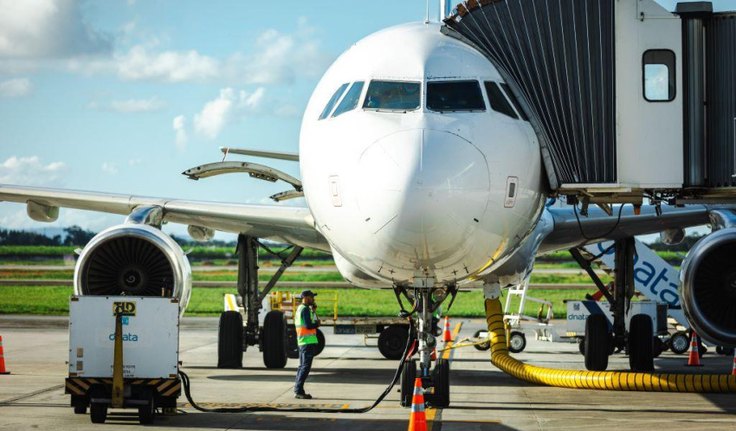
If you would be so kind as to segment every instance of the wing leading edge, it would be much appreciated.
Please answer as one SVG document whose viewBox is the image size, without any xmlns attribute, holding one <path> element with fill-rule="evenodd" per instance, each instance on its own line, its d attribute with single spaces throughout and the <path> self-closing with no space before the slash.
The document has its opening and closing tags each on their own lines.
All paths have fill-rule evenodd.
<svg viewBox="0 0 736 431">
<path fill-rule="evenodd" d="M 308 208 L 304 207 L 257 205 L 183 200 L 108 193 L 6 185 L 0 185 L 0 200 L 48 207 L 69 208 L 125 215 L 130 214 L 135 208 L 143 206 L 158 206 L 163 209 L 164 221 L 207 227 L 225 232 L 245 233 L 262 238 L 267 238 L 324 250 L 330 250 L 324 238 L 315 228 L 313 219 Z"/>
</svg>

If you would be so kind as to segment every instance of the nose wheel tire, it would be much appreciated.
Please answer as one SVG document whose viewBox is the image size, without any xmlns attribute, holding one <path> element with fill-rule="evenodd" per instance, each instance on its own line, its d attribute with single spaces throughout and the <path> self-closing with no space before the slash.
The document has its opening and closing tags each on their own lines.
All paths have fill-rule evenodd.
<svg viewBox="0 0 736 431">
<path fill-rule="evenodd" d="M 584 345 L 585 366 L 587 370 L 596 371 L 603 371 L 607 370 L 611 342 L 608 327 L 608 320 L 603 314 L 592 314 L 586 320 L 585 328 Z"/>
<path fill-rule="evenodd" d="M 511 331 L 509 338 L 509 343 L 508 348 L 511 353 L 518 353 L 522 352 L 525 348 L 527 343 L 524 333 L 517 331 Z"/>
<path fill-rule="evenodd" d="M 414 384 L 417 371 L 417 364 L 415 360 L 408 361 L 405 361 L 401 376 L 400 397 L 400 405 L 403 407 L 410 407 L 412 403 Z"/>
<path fill-rule="evenodd" d="M 381 331 L 378 338 L 378 348 L 381 354 L 387 359 L 396 360 L 401 358 L 408 340 L 408 326 L 404 325 L 394 324 L 395 325 L 390 325 Z"/>
<path fill-rule="evenodd" d="M 648 315 L 642 314 L 637 314 L 631 318 L 628 340 L 629 363 L 632 371 L 639 372 L 651 371 L 654 369 L 653 362 L 654 355 L 653 348 L 653 327 L 652 320 Z"/>
<path fill-rule="evenodd" d="M 239 312 L 235 311 L 224 311 L 220 316 L 218 335 L 218 359 L 217 368 L 237 369 L 242 368 L 243 352 L 243 319 Z"/>
<path fill-rule="evenodd" d="M 266 314 L 263 327 L 261 345 L 263 352 L 264 365 L 268 368 L 275 369 L 284 368 L 287 362 L 287 328 L 285 316 L 282 311 L 273 310 Z"/>
<path fill-rule="evenodd" d="M 434 393 L 426 394 L 425 399 L 428 404 L 434 407 L 443 408 L 450 406 L 450 362 L 445 359 L 439 359 L 432 373 L 433 379 Z"/>
</svg>

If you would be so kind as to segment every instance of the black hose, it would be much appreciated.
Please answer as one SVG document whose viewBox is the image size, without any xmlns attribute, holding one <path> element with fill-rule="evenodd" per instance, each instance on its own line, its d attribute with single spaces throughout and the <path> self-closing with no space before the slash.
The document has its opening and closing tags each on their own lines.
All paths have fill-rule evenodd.
<svg viewBox="0 0 736 431">
<path fill-rule="evenodd" d="M 310 413 L 365 413 L 370 411 L 382 402 L 396 384 L 402 373 L 409 349 L 413 341 L 411 334 L 412 323 L 410 319 L 409 332 L 410 334 L 407 338 L 407 342 L 398 367 L 389 385 L 373 404 L 367 407 L 346 409 L 303 407 L 289 408 L 257 406 L 248 406 L 229 408 L 218 408 L 210 409 L 202 407 L 195 403 L 191 395 L 191 386 L 189 378 L 187 374 L 180 370 L 179 374 L 181 378 L 185 396 L 192 407 L 199 411 L 205 412 L 226 413 L 261 412 L 287 412 Z"/>
</svg>

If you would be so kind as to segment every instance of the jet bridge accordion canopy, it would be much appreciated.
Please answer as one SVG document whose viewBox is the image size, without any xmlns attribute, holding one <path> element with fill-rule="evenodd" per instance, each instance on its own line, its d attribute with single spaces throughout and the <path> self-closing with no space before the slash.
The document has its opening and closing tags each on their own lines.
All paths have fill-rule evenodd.
<svg viewBox="0 0 736 431">
<path fill-rule="evenodd" d="M 471 0 L 458 5 L 456 14 L 445 20 L 445 24 L 479 49 L 491 60 L 525 106 L 539 137 L 550 186 L 555 189 L 562 184 L 608 184 L 616 182 L 616 145 L 614 11 L 614 0 L 552 0 L 540 1 L 518 0 Z"/>
</svg>

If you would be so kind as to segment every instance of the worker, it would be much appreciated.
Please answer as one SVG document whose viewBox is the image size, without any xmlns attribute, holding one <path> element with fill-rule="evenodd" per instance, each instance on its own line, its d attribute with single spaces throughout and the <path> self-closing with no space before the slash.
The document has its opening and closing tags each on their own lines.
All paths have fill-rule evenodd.
<svg viewBox="0 0 736 431">
<path fill-rule="evenodd" d="M 294 385 L 295 398 L 300 399 L 310 399 L 313 397 L 304 391 L 304 384 L 310 372 L 318 343 L 317 332 L 320 322 L 315 313 L 316 306 L 315 299 L 316 294 L 309 290 L 305 290 L 298 296 L 303 301 L 298 308 L 294 318 L 296 330 L 300 364 L 297 370 L 295 386 Z"/>
</svg>

